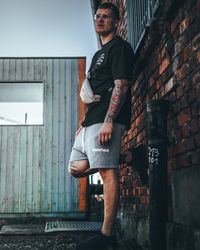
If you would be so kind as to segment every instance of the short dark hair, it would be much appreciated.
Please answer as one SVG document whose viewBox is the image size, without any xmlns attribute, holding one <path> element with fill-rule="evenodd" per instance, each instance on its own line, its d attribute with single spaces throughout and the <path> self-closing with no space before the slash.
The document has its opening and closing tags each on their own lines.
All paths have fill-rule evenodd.
<svg viewBox="0 0 200 250">
<path fill-rule="evenodd" d="M 119 10 L 116 5 L 113 4 L 109 2 L 105 2 L 101 3 L 99 6 L 98 4 L 97 10 L 100 9 L 111 9 L 114 13 L 117 20 L 120 20 L 120 17 Z"/>
</svg>

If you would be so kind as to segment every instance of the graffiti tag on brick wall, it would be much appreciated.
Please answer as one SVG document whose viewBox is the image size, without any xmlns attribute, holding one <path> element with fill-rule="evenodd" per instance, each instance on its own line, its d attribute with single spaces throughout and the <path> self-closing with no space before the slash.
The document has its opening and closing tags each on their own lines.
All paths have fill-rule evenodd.
<svg viewBox="0 0 200 250">
<path fill-rule="evenodd" d="M 153 148 L 149 147 L 149 163 L 155 163 L 157 166 L 158 164 L 159 150 L 157 148 Z"/>
</svg>

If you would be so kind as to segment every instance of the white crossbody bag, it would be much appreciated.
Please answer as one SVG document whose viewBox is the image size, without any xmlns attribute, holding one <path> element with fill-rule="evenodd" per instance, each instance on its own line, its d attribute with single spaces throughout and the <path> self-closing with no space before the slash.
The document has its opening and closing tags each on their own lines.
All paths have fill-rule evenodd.
<svg viewBox="0 0 200 250">
<path fill-rule="evenodd" d="M 100 95 L 94 95 L 94 94 L 91 88 L 88 78 L 86 77 L 87 78 L 83 81 L 82 86 L 80 91 L 80 95 L 82 102 L 86 103 L 87 104 L 100 101 L 101 97 Z"/>
</svg>

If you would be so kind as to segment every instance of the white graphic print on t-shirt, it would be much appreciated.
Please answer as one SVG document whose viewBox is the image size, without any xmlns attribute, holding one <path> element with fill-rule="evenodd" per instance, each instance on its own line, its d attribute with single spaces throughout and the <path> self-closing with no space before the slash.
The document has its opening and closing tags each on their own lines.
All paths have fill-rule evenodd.
<svg viewBox="0 0 200 250">
<path fill-rule="evenodd" d="M 96 64 L 99 65 L 101 65 L 103 63 L 105 56 L 105 54 L 103 52 L 98 59 Z"/>
</svg>

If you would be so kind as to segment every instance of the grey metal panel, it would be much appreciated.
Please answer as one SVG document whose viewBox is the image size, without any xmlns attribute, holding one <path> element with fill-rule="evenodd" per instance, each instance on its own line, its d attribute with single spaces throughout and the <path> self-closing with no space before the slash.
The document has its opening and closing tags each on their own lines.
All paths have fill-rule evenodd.
<svg viewBox="0 0 200 250">
<path fill-rule="evenodd" d="M 22 80 L 22 60 L 20 59 L 16 59 L 16 71 L 15 78 L 16 82 L 18 79 L 19 81 Z"/>
<path fill-rule="evenodd" d="M 53 105 L 52 101 L 53 97 L 53 60 L 49 59 L 47 61 L 46 80 L 46 82 L 45 87 L 46 85 L 45 92 L 45 121 L 44 120 L 45 128 L 45 163 L 46 161 L 44 172 L 45 184 L 43 188 L 42 195 L 42 211 L 46 212 L 51 209 L 51 199 L 52 181 L 47 180 L 51 180 L 52 172 L 52 146 L 48 146 L 53 144 L 52 143 L 52 134 L 53 136 L 52 127 L 52 122 L 53 110 L 52 112 Z"/>
<path fill-rule="evenodd" d="M 71 140 L 73 140 L 75 133 L 76 128 L 77 130 L 77 124 L 76 117 L 74 116 L 77 104 L 77 102 L 75 102 L 73 106 L 69 109 L 74 97 L 76 101 L 77 99 L 77 77 L 74 77 L 74 74 L 77 70 L 77 64 L 76 66 L 73 60 L 71 61 L 67 61 L 67 68 L 66 66 L 67 72 L 67 82 L 72 82 L 72 84 L 67 84 L 66 93 L 66 107 L 68 107 L 66 114 L 67 115 L 66 120 L 70 121 L 70 125 L 68 127 L 66 124 L 66 138 L 71 138 Z M 66 197 L 67 197 L 66 205 L 67 203 L 67 208 L 69 211 L 73 211 L 74 207 L 78 206 L 77 205 L 75 200 L 77 196 L 77 185 L 74 185 L 74 183 L 78 183 L 76 182 L 78 181 L 68 174 L 67 177 L 67 182 L 68 184 L 66 192 L 67 193 Z M 71 141 L 67 141 L 67 147 L 66 149 L 67 155 L 68 158 L 70 153 L 69 145 L 73 142 Z M 71 95 L 67 94 L 69 93 L 73 93 Z"/>
<path fill-rule="evenodd" d="M 78 184 L 76 180 L 70 176 L 67 172 L 69 156 L 77 126 L 77 93 L 78 71 L 78 59 L 57 58 L 0 58 L 0 81 L 44 81 L 44 126 L 0 126 L 0 212 L 3 217 L 6 215 L 22 214 L 47 213 L 57 215 L 70 212 L 68 213 L 78 212 Z"/>
<path fill-rule="evenodd" d="M 58 201 L 58 207 L 59 211 L 65 211 L 65 207 L 66 201 L 64 193 L 65 191 L 65 187 L 67 170 L 67 166 L 65 158 L 65 151 L 66 149 L 65 144 L 66 136 L 65 132 L 66 112 L 65 113 L 66 105 L 66 73 L 65 75 L 66 69 L 66 61 L 62 59 L 60 60 L 59 73 L 60 77 L 59 84 L 59 95 L 60 99 L 59 110 L 59 123 L 58 121 L 59 129 L 59 141 L 58 148 L 59 156 L 58 154 L 59 163 L 58 174 L 59 178 L 58 187 L 59 192 Z M 62 200 L 64 196 L 64 202 L 63 204 Z"/>
<path fill-rule="evenodd" d="M 151 19 L 155 13 L 159 5 L 159 0 L 128 0 L 130 1 L 126 1 L 127 16 L 128 26 L 128 39 L 131 44 L 132 44 L 134 51 L 136 51 L 145 33 L 146 27 L 147 26 L 148 26 Z"/>
<path fill-rule="evenodd" d="M 3 59 L 0 59 L 0 79 L 3 79 Z"/>
<path fill-rule="evenodd" d="M 7 149 L 7 135 L 8 135 L 7 131 L 7 127 L 1 127 L 1 153 L 0 157 L 1 169 L 0 174 L 1 172 L 0 179 L 0 188 L 1 186 L 0 193 L 0 207 L 2 212 L 6 212 L 7 195 L 6 182 L 7 181 L 6 174 L 6 167 Z"/>
<path fill-rule="evenodd" d="M 76 73 L 78 70 L 78 66 L 76 61 L 74 60 L 72 60 L 72 65 L 71 69 L 72 69 L 71 73 L 72 79 L 72 95 L 71 95 L 74 100 L 76 100 L 78 99 L 77 95 L 78 91 L 77 86 L 78 78 Z M 71 138 L 74 138 L 75 133 L 78 122 L 77 120 L 77 116 L 73 115 L 76 114 L 77 114 L 78 110 L 77 103 L 76 101 L 72 107 L 71 106 L 72 114 L 71 119 L 72 123 L 71 126 Z M 78 195 L 78 186 L 76 185 L 72 185 L 72 195 L 72 209 L 73 211 L 74 207 L 77 207 L 77 198 L 76 198 Z M 71 180 L 74 181 L 74 178 Z"/>
</svg>

